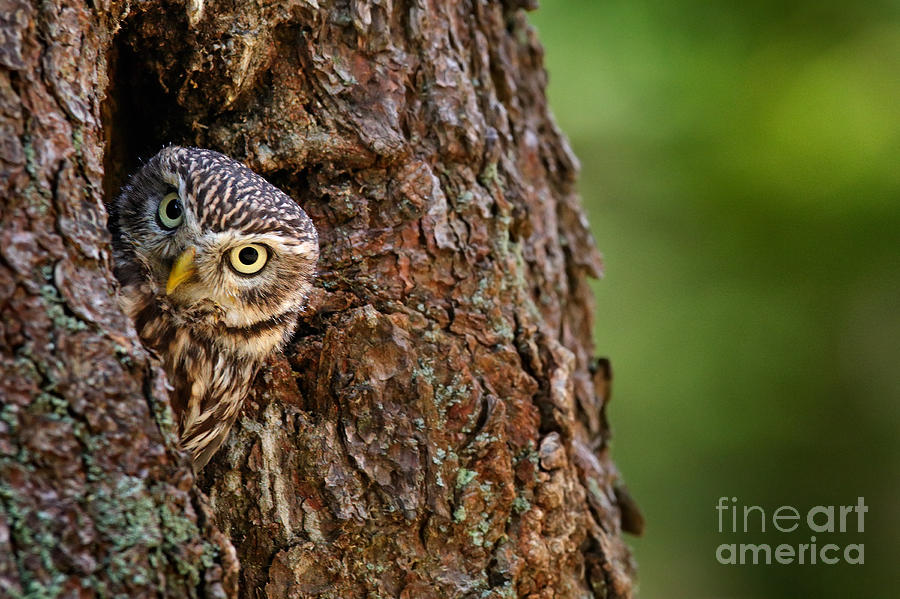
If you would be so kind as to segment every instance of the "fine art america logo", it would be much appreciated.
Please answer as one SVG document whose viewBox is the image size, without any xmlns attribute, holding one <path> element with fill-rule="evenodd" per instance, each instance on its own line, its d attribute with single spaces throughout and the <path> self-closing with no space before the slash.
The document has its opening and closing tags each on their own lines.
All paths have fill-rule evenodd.
<svg viewBox="0 0 900 599">
<path fill-rule="evenodd" d="M 860 543 L 839 544 L 817 539 L 816 534 L 849 533 L 844 539 L 851 540 L 852 533 L 864 533 L 864 517 L 868 510 L 863 497 L 858 497 L 856 505 L 815 506 L 805 511 L 787 505 L 778 507 L 768 513 L 759 505 L 739 505 L 736 497 L 720 497 L 715 508 L 718 516 L 718 532 L 733 535 L 773 536 L 781 533 L 808 532 L 810 540 L 798 544 L 780 543 L 721 543 L 716 550 L 716 558 L 719 563 L 728 565 L 769 564 L 832 565 L 841 562 L 849 564 L 864 564 L 864 545 Z"/>
</svg>

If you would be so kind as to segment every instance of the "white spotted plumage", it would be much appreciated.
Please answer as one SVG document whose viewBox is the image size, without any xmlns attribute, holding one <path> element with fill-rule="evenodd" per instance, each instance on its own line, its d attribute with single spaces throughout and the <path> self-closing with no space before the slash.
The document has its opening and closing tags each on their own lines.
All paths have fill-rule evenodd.
<svg viewBox="0 0 900 599">
<path fill-rule="evenodd" d="M 112 205 L 111 227 L 123 308 L 133 319 L 142 341 L 160 357 L 172 388 L 171 398 L 184 448 L 191 452 L 197 468 L 204 466 L 227 436 L 261 363 L 290 338 L 313 283 L 318 252 L 317 232 L 307 214 L 288 196 L 238 162 L 211 150 L 173 146 L 163 149 L 133 176 Z M 258 272 L 241 272 L 228 265 L 230 257 L 249 244 L 256 244 L 249 254 L 264 264 Z M 163 204 L 163 198 L 177 193 L 177 203 Z"/>
</svg>

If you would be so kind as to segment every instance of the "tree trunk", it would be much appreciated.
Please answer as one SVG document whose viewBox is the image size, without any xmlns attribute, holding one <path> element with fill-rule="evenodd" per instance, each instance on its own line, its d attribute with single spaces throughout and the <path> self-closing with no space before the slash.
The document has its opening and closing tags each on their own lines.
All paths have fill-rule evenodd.
<svg viewBox="0 0 900 599">
<path fill-rule="evenodd" d="M 542 52 L 520 2 L 337 1 L 313 0 L 208 3 L 203 0 L 140 3 L 0 0 L 0 163 L 3 193 L 0 247 L 0 395 L 0 596 L 137 597 L 629 597 L 634 573 L 621 529 L 639 526 L 607 452 L 608 366 L 592 357 L 590 277 L 602 268 L 574 189 L 577 164 L 547 110 Z M 299 201 L 318 227 L 322 249 L 316 294 L 292 344 L 261 373 L 228 442 L 196 478 L 173 437 L 164 378 L 116 304 L 104 204 L 139 163 L 169 142 L 213 148 L 244 162 Z"/>
</svg>

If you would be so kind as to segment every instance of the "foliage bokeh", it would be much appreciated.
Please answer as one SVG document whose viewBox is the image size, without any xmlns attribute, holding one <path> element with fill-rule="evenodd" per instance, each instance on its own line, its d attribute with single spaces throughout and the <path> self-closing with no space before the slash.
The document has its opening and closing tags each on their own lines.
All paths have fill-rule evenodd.
<svg viewBox="0 0 900 599">
<path fill-rule="evenodd" d="M 634 540 L 642 597 L 879 597 L 896 591 L 900 515 L 896 507 L 900 465 L 897 359 L 900 355 L 900 75 L 900 6 L 895 2 L 665 2 L 661 0 L 548 0 L 531 16 L 546 50 L 552 109 L 581 161 L 580 190 L 606 263 L 606 277 L 597 284 L 596 351 L 611 357 L 615 375 L 610 415 L 616 436 L 614 455 L 648 521 L 646 537 Z M 802 511 L 816 505 L 854 504 L 861 495 L 869 506 L 864 533 L 818 535 L 817 543 L 865 543 L 865 565 L 719 565 L 714 554 L 719 543 L 809 543 L 810 531 L 802 526 L 796 534 L 735 535 L 718 533 L 715 505 L 720 496 L 737 497 L 740 505 L 794 506 Z"/>
</svg>

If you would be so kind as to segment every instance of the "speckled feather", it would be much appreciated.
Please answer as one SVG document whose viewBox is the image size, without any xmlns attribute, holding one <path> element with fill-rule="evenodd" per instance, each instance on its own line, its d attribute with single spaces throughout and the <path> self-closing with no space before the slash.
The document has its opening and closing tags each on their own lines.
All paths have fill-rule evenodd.
<svg viewBox="0 0 900 599">
<path fill-rule="evenodd" d="M 193 453 L 196 468 L 204 466 L 226 438 L 262 362 L 290 338 L 313 282 L 318 251 L 317 231 L 304 211 L 288 196 L 238 162 L 211 150 L 173 146 L 163 149 L 132 177 L 112 206 L 112 231 L 123 307 L 134 320 L 136 329 L 146 346 L 160 356 L 172 388 L 171 402 L 178 421 L 183 448 Z M 250 242 L 266 246 L 269 259 L 258 273 L 249 277 L 231 270 L 226 263 L 229 252 Z M 171 293 L 166 294 L 166 281 L 175 261 L 188 248 L 196 248 L 195 274 Z M 174 231 L 163 228 L 156 214 L 162 197 L 176 189 L 184 214 L 182 223 Z"/>
<path fill-rule="evenodd" d="M 244 233 L 257 233 L 266 232 L 279 233 L 285 237 L 286 242 L 302 242 L 316 239 L 316 232 L 308 216 L 292 199 L 249 168 L 222 154 L 210 150 L 193 148 L 174 151 L 170 148 L 159 153 L 161 167 L 176 172 L 190 190 L 196 206 L 196 213 L 203 227 L 212 231 L 238 230 Z"/>
</svg>

